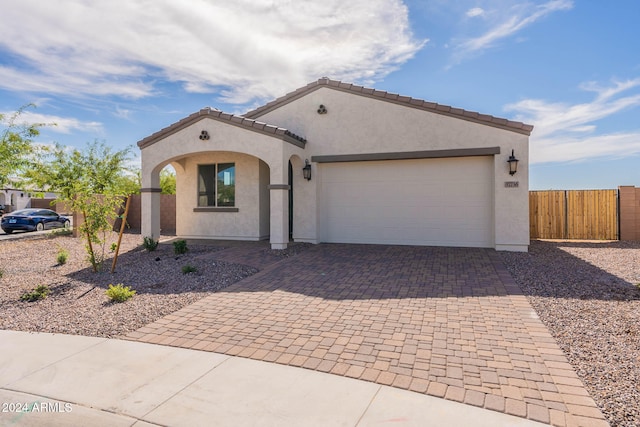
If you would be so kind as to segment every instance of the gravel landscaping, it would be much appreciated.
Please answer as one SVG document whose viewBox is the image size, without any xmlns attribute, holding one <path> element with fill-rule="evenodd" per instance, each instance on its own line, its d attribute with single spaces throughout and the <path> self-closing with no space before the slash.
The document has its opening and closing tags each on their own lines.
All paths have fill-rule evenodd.
<svg viewBox="0 0 640 427">
<path fill-rule="evenodd" d="M 156 251 L 148 252 L 141 247 L 142 239 L 140 235 L 124 234 L 116 271 L 110 275 L 112 254 L 109 250 L 111 243 L 117 241 L 117 233 L 112 233 L 107 240 L 106 251 L 107 258 L 100 273 L 95 273 L 90 269 L 83 240 L 67 236 L 28 238 L 0 242 L 0 329 L 71 334 L 105 337 L 117 337 L 137 329 L 200 299 L 212 292 L 228 286 L 257 272 L 256 268 L 215 260 L 207 255 L 222 248 L 211 246 L 189 244 L 187 254 L 175 255 L 171 244 L 160 244 Z M 112 303 L 104 293 L 109 284 L 117 285 L 121 283 L 137 291 L 133 298 L 123 303 Z M 47 298 L 33 302 L 21 301 L 21 296 L 40 285 L 48 285 L 52 291 Z M 58 265 L 57 254 L 62 248 L 70 254 L 65 265 Z M 181 269 L 187 265 L 195 267 L 197 271 L 184 274 Z"/>
<path fill-rule="evenodd" d="M 532 241 L 529 253 L 500 253 L 506 266 L 544 323 L 553 335 L 607 419 L 612 426 L 640 426 L 640 288 L 640 242 L 623 242 L 599 243 Z"/>
</svg>

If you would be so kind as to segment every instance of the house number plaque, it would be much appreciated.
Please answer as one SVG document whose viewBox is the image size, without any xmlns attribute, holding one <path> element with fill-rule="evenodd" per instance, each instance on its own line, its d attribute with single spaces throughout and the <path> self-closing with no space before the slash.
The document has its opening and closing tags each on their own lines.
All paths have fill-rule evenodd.
<svg viewBox="0 0 640 427">
<path fill-rule="evenodd" d="M 517 181 L 509 181 L 505 182 L 505 187 L 508 188 L 518 188 L 519 186 L 519 182 Z"/>
</svg>

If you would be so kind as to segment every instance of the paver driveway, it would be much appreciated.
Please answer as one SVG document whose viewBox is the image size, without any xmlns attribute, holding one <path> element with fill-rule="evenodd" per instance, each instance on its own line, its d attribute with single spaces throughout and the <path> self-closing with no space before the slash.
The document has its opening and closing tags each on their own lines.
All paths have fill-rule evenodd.
<svg viewBox="0 0 640 427">
<path fill-rule="evenodd" d="M 129 339 L 216 352 L 312 369 L 398 387 L 560 426 L 569 425 L 606 426 L 604 418 L 570 365 L 493 250 L 482 249 L 326 244 L 314 246 L 293 257 L 281 258 L 268 255 L 263 244 L 236 246 L 207 254 L 209 258 L 250 264 L 262 269 L 259 273 L 128 335 Z"/>
</svg>

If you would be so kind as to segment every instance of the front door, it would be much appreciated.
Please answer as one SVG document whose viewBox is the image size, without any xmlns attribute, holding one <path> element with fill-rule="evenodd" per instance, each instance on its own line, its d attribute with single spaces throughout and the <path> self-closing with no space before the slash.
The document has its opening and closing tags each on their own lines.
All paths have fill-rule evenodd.
<svg viewBox="0 0 640 427">
<path fill-rule="evenodd" d="M 289 187 L 288 194 L 288 204 L 289 210 L 288 215 L 289 239 L 292 240 L 293 230 L 293 169 L 292 164 L 289 160 L 288 165 L 288 183 Z"/>
</svg>

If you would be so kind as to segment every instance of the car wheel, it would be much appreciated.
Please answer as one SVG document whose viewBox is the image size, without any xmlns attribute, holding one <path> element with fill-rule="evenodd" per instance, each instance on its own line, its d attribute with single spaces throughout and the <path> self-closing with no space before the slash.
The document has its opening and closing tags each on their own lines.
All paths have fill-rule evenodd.
<svg viewBox="0 0 640 427">
<path fill-rule="evenodd" d="M 10 234 L 14 231 L 10 229 L 8 230 L 3 230 L 6 234 Z"/>
<path fill-rule="evenodd" d="M 36 224 L 36 231 L 43 231 L 44 229 L 44 224 L 41 222 Z"/>
<path fill-rule="evenodd" d="M 69 229 L 70 227 L 70 221 L 68 220 L 67 219 L 64 223 L 64 229 Z"/>
</svg>

